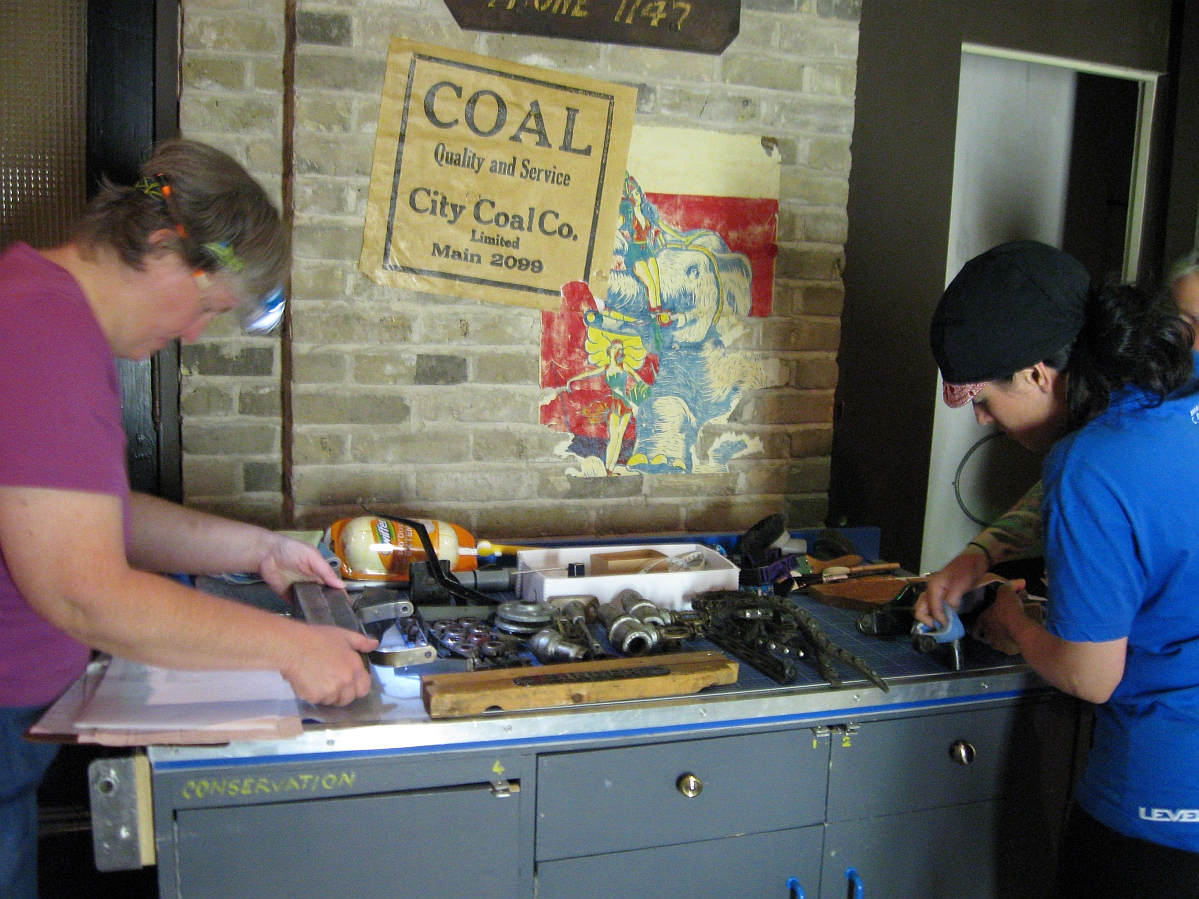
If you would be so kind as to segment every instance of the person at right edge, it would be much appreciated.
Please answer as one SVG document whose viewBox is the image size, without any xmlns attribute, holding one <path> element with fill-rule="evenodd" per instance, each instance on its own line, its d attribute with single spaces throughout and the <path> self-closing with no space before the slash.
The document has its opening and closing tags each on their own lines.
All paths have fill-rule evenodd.
<svg viewBox="0 0 1199 899">
<path fill-rule="evenodd" d="M 1041 524 L 1042 483 L 1038 480 L 1011 508 L 972 539 L 963 550 L 941 569 L 929 575 L 925 589 L 942 601 L 954 603 L 966 592 L 973 588 L 988 571 L 1010 574 L 1017 568 L 1022 569 L 1021 576 L 1033 576 L 1032 567 L 1020 564 L 1025 560 L 1031 562 L 1042 555 Z M 1195 336 L 1193 348 L 1199 352 L 1199 248 L 1192 250 L 1177 261 L 1170 274 L 1170 291 L 1179 314 L 1190 324 Z"/>
<path fill-rule="evenodd" d="M 1199 385 L 1194 375 L 1193 331 L 1166 297 L 1112 282 L 1093 288 L 1084 267 L 1066 253 L 1037 242 L 1022 241 L 1001 245 L 969 261 L 945 291 L 932 319 L 931 342 L 950 407 L 972 402 L 979 423 L 993 423 L 1028 449 L 1047 453 L 1043 467 L 1042 522 L 1049 602 L 1044 626 L 1025 614 L 1018 580 L 1000 587 L 995 604 L 979 618 L 973 635 L 998 648 L 1014 645 L 1034 672 L 1062 691 L 1097 705 L 1093 747 L 1076 790 L 1061 843 L 1055 895 L 1060 899 L 1151 896 L 1199 897 L 1199 678 Z M 941 597 L 925 593 L 915 607 L 918 620 L 930 625 L 945 618 Z"/>
</svg>

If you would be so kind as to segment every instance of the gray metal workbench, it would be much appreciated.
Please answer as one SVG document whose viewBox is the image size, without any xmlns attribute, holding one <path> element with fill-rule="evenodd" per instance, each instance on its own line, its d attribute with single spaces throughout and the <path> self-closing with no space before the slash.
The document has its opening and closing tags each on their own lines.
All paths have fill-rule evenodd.
<svg viewBox="0 0 1199 899">
<path fill-rule="evenodd" d="M 743 665 L 739 683 L 687 697 L 434 721 L 420 714 L 418 701 L 385 701 L 380 720 L 367 724 L 309 724 L 297 739 L 207 746 L 148 748 L 159 891 L 164 899 L 445 897 L 693 899 L 697 897 L 844 897 L 849 876 L 860 877 L 868 899 L 1044 896 L 1073 773 L 1080 718 L 1078 704 L 1045 687 L 1026 667 L 974 644 L 960 673 L 914 651 L 904 638 L 883 641 L 855 634 L 852 613 L 804 601 L 834 639 L 866 658 L 888 681 L 887 693 L 846 671 L 845 685 L 835 690 L 812 673 L 797 685 L 782 688 Z"/>
</svg>

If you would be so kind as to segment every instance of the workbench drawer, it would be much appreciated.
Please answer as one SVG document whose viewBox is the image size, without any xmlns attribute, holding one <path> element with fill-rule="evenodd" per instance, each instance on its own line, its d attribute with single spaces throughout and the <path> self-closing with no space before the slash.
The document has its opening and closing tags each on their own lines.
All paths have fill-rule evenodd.
<svg viewBox="0 0 1199 899">
<path fill-rule="evenodd" d="M 827 781 L 828 739 L 814 740 L 808 729 L 539 756 L 538 760 L 536 849 L 538 861 L 665 846 L 734 835 L 795 828 L 823 821 Z"/>
<path fill-rule="evenodd" d="M 430 896 L 511 899 L 531 890 L 531 871 L 521 871 L 520 813 L 522 793 L 497 793 L 487 784 L 476 784 L 397 793 L 238 806 L 180 809 L 175 814 L 177 877 L 174 884 L 160 884 L 163 899 L 377 899 L 426 899 Z M 469 868 L 469 876 L 454 875 Z"/>
<path fill-rule="evenodd" d="M 537 865 L 537 899 L 696 899 L 700 897 L 746 897 L 750 899 L 784 899 L 789 896 L 788 879 L 795 878 L 805 895 L 816 899 L 820 879 L 823 826 L 817 825 L 799 829 L 734 837 L 675 846 L 548 862 Z"/>
<path fill-rule="evenodd" d="M 864 895 L 873 899 L 1043 899 L 1052 893 L 1054 862 L 1051 842 L 1041 822 L 1032 821 L 1004 800 L 982 802 L 830 824 L 825 833 L 821 896 L 838 898 L 849 894 L 847 870 L 852 868 L 862 884 Z"/>
<path fill-rule="evenodd" d="M 1059 760 L 1045 757 L 1041 747 L 1070 745 L 1070 730 L 1075 725 L 1070 703 L 1048 700 L 866 723 L 859 727 L 835 728 L 831 740 L 828 821 L 852 820 L 995 799 L 1005 792 L 1028 790 L 1042 795 L 1050 781 L 1061 780 Z"/>
</svg>

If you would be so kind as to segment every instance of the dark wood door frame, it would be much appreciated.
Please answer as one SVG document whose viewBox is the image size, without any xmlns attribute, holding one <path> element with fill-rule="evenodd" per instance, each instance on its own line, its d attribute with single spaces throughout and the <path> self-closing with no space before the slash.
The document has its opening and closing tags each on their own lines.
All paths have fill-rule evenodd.
<svg viewBox="0 0 1199 899">
<path fill-rule="evenodd" d="M 178 134 L 179 0 L 88 0 L 87 133 L 87 172 L 89 197 L 104 176 L 115 183 L 130 183 L 155 142 Z M 120 362 L 130 481 L 133 489 L 181 501 L 182 489 L 178 346 L 173 344 L 146 362 Z"/>
</svg>

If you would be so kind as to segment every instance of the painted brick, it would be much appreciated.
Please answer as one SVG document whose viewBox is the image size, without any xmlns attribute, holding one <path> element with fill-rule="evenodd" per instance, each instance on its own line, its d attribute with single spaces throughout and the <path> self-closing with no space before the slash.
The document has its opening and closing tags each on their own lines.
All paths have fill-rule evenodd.
<svg viewBox="0 0 1199 899">
<path fill-rule="evenodd" d="M 354 429 L 350 439 L 349 460 L 355 462 L 407 465 L 443 465 L 469 461 L 471 457 L 470 445 L 463 432 L 452 428 L 424 428 L 414 433 L 395 428 L 371 427 Z"/>
<path fill-rule="evenodd" d="M 343 390 L 335 392 L 311 393 L 306 388 L 303 392 L 297 391 L 292 400 L 294 421 L 298 424 L 400 424 L 409 420 L 412 412 L 404 396 L 386 393 L 349 393 Z"/>
<path fill-rule="evenodd" d="M 797 0 L 742 0 L 742 9 L 774 13 L 790 13 L 796 10 Z"/>
<path fill-rule="evenodd" d="M 298 133 L 295 142 L 295 162 L 297 176 L 370 177 L 374 143 L 373 138 L 363 135 L 330 135 L 311 133 Z"/>
<path fill-rule="evenodd" d="M 779 37 L 779 49 L 805 58 L 826 59 L 834 59 L 856 54 L 856 44 L 850 45 L 847 35 L 856 35 L 856 29 L 843 25 L 809 20 L 804 24 L 808 27 L 783 29 Z"/>
<path fill-rule="evenodd" d="M 182 390 L 180 400 L 180 411 L 186 417 L 199 417 L 226 416 L 232 414 L 235 407 L 236 401 L 233 390 L 228 386 L 216 384 L 198 383 L 190 380 Z"/>
<path fill-rule="evenodd" d="M 764 503 L 759 499 L 751 499 L 743 501 L 728 500 L 706 503 L 696 503 L 688 506 L 685 511 L 685 525 L 687 531 L 697 532 L 742 533 L 754 524 L 779 509 L 770 503 Z"/>
<path fill-rule="evenodd" d="M 356 305 L 352 307 L 337 302 L 318 307 L 306 306 L 293 314 L 293 336 L 296 344 L 393 345 L 408 342 L 412 336 L 412 323 L 404 312 L 384 307 Z"/>
<path fill-rule="evenodd" d="M 617 45 L 612 45 L 608 48 L 607 63 L 613 76 L 625 79 L 669 80 L 675 82 L 709 82 L 714 79 L 716 70 L 716 57 L 693 53 Z"/>
<path fill-rule="evenodd" d="M 734 495 L 737 491 L 738 479 L 734 471 L 715 474 L 666 474 L 647 476 L 645 492 L 650 499 L 705 497 L 714 497 Z"/>
<path fill-rule="evenodd" d="M 349 358 L 344 352 L 314 350 L 310 351 L 295 350 L 293 354 L 292 367 L 293 381 L 298 384 L 344 383 L 348 380 Z"/>
<path fill-rule="evenodd" d="M 460 356 L 423 354 L 416 356 L 415 364 L 414 383 L 420 385 L 448 385 L 464 383 L 468 377 L 468 363 L 466 358 Z"/>
<path fill-rule="evenodd" d="M 296 257 L 302 259 L 350 259 L 357 260 L 362 247 L 362 226 L 355 227 L 324 222 L 310 224 L 297 221 L 293 234 L 293 252 Z"/>
<path fill-rule="evenodd" d="M 277 385 L 266 386 L 242 387 L 239 396 L 239 414 L 246 416 L 269 417 L 278 417 L 280 413 L 280 391 Z"/>
<path fill-rule="evenodd" d="M 183 45 L 185 50 L 197 49 L 281 54 L 284 46 L 282 17 L 248 14 L 244 9 L 228 15 L 189 15 L 184 18 Z"/>
<path fill-rule="evenodd" d="M 799 389 L 835 389 L 838 380 L 839 370 L 835 357 L 830 356 L 819 356 L 808 358 L 802 358 L 795 361 L 792 385 Z"/>
<path fill-rule="evenodd" d="M 771 95 L 764 103 L 763 121 L 766 126 L 780 130 L 793 131 L 810 134 L 831 134 L 850 135 L 853 127 L 853 104 L 839 98 L 813 97 L 802 94 Z"/>
<path fill-rule="evenodd" d="M 841 244 L 846 242 L 848 230 L 848 217 L 843 211 L 814 209 L 801 212 L 798 217 L 801 232 L 795 239 L 811 242 Z"/>
<path fill-rule="evenodd" d="M 670 534 L 684 530 L 684 516 L 682 507 L 671 501 L 657 503 L 645 503 L 627 502 L 601 505 L 594 512 L 595 534 L 602 535 Z"/>
<path fill-rule="evenodd" d="M 263 136 L 251 139 L 246 142 L 246 165 L 271 196 L 274 203 L 278 206 L 281 187 L 278 178 L 282 172 L 282 145 L 279 135 Z M 269 179 L 265 175 L 275 176 Z"/>
<path fill-rule="evenodd" d="M 320 468 L 296 465 L 292 473 L 293 492 L 298 505 L 341 505 L 356 507 L 360 504 L 399 503 L 412 496 L 412 476 L 377 466 L 354 466 L 346 465 Z M 360 509 L 355 514 L 362 514 Z"/>
<path fill-rule="evenodd" d="M 787 476 L 789 461 L 782 459 L 777 461 L 760 461 L 756 464 L 737 464 L 737 470 L 740 474 L 740 483 L 736 493 L 742 496 L 781 496 L 787 488 Z"/>
<path fill-rule="evenodd" d="M 776 277 L 783 278 L 811 280 L 832 280 L 840 277 L 844 261 L 843 251 L 839 249 L 780 247 L 775 268 Z"/>
<path fill-rule="evenodd" d="M 296 123 L 298 131 L 312 131 L 344 134 L 353 131 L 357 106 L 351 98 L 336 96 L 308 96 L 297 98 L 296 109 Z"/>
<path fill-rule="evenodd" d="M 817 0 L 816 8 L 819 15 L 823 16 L 856 21 L 860 19 L 861 13 L 862 0 Z"/>
<path fill-rule="evenodd" d="M 764 57 L 762 53 L 734 54 L 730 49 L 722 59 L 722 80 L 731 84 L 744 85 L 782 91 L 799 91 L 804 89 L 807 65 L 803 62 L 781 56 Z"/>
<path fill-rule="evenodd" d="M 786 494 L 802 494 L 827 492 L 829 484 L 831 467 L 831 459 L 827 457 L 796 460 L 787 471 L 786 484 Z"/>
<path fill-rule="evenodd" d="M 385 56 L 392 37 L 400 37 L 444 47 L 475 51 L 475 34 L 461 29 L 455 24 L 448 10 L 438 6 L 439 17 L 415 16 L 412 9 L 422 5 L 420 0 L 397 0 L 381 10 L 377 7 L 354 14 L 355 26 L 355 48 L 362 52 Z"/>
<path fill-rule="evenodd" d="M 561 503 L 519 503 L 500 500 L 494 500 L 479 509 L 477 516 L 477 535 L 482 535 L 494 540 L 565 535 L 585 535 L 594 533 L 585 504 L 571 506 Z"/>
<path fill-rule="evenodd" d="M 843 174 L 848 174 L 851 162 L 850 143 L 847 138 L 835 137 L 814 138 L 810 145 L 808 164 L 814 169 L 826 171 L 832 171 Z"/>
<path fill-rule="evenodd" d="M 749 419 L 758 424 L 832 423 L 832 391 L 808 391 L 800 392 L 779 390 L 777 391 L 760 391 L 753 397 Z"/>
<path fill-rule="evenodd" d="M 790 437 L 791 452 L 792 456 L 798 458 L 828 455 L 832 453 L 833 431 L 830 425 L 806 427 L 793 431 Z"/>
<path fill-rule="evenodd" d="M 743 53 L 755 50 L 776 50 L 780 43 L 780 16 L 763 14 L 762 10 L 752 11 L 743 2 L 738 35 L 726 50 L 726 53 L 730 52 Z M 790 6 L 795 7 L 793 1 Z"/>
<path fill-rule="evenodd" d="M 343 432 L 333 434 L 316 432 L 308 427 L 293 434 L 293 462 L 298 465 L 330 465 L 349 460 L 349 436 Z"/>
<path fill-rule="evenodd" d="M 486 55 L 547 69 L 565 71 L 594 76 L 599 68 L 604 47 L 600 44 L 523 35 L 489 34 L 483 36 Z"/>
<path fill-rule="evenodd" d="M 271 348 L 237 347 L 223 344 L 195 344 L 182 346 L 180 354 L 180 367 L 185 375 L 267 376 L 274 372 L 274 352 Z"/>
<path fill-rule="evenodd" d="M 291 296 L 303 299 L 335 299 L 344 295 L 346 278 L 345 262 L 327 262 L 305 261 L 293 264 L 291 276 Z"/>
<path fill-rule="evenodd" d="M 355 195 L 347 186 L 347 181 L 322 178 L 315 179 L 309 178 L 297 179 L 294 189 L 296 207 L 305 210 L 306 214 L 317 216 L 333 216 L 352 215 L 354 211 Z"/>
<path fill-rule="evenodd" d="M 252 87 L 257 91 L 270 92 L 278 96 L 283 92 L 283 77 L 282 62 L 280 58 L 272 57 L 254 58 L 249 61 L 249 67 Z"/>
<path fill-rule="evenodd" d="M 449 467 L 443 465 L 422 470 L 414 480 L 411 496 L 419 501 L 438 502 L 477 502 L 481 496 L 502 496 L 509 499 L 536 499 L 535 476 L 524 466 L 489 466 L 484 470 L 477 466 L 461 467 Z"/>
<path fill-rule="evenodd" d="M 828 515 L 828 500 L 826 495 L 822 494 L 803 496 L 789 497 L 785 500 L 784 509 L 789 527 L 793 529 L 823 527 Z"/>
<path fill-rule="evenodd" d="M 281 112 L 276 104 L 268 98 L 257 95 L 209 94 L 192 93 L 182 100 L 179 108 L 180 126 L 190 131 L 228 131 L 243 135 L 254 132 L 267 134 L 277 132 L 281 122 Z"/>
<path fill-rule="evenodd" d="M 205 91 L 217 90 L 240 91 L 247 87 L 247 64 L 244 59 L 227 56 L 215 56 L 203 53 L 185 55 L 182 70 L 184 80 L 196 90 Z"/>
<path fill-rule="evenodd" d="M 225 456 L 270 454 L 279 452 L 279 427 L 277 423 L 254 420 L 249 422 L 235 420 L 213 423 L 185 420 L 182 425 L 182 446 L 184 453 L 202 456 Z"/>
<path fill-rule="evenodd" d="M 411 385 L 415 383 L 416 358 L 409 348 L 356 349 L 347 350 L 351 363 L 351 380 L 356 383 L 366 385 Z"/>
<path fill-rule="evenodd" d="M 471 457 L 479 462 L 524 462 L 557 460 L 554 449 L 566 439 L 564 435 L 539 426 L 530 426 L 519 430 L 511 427 L 489 428 L 473 425 L 471 429 L 472 438 Z"/>
<path fill-rule="evenodd" d="M 245 462 L 244 467 L 244 492 L 267 492 L 278 493 L 282 486 L 282 476 L 281 465 L 277 462 Z"/>
<path fill-rule="evenodd" d="M 521 355 L 510 353 L 488 353 L 477 356 L 474 361 L 474 382 L 504 384 L 502 383 L 534 384 L 538 382 L 540 369 L 540 358 L 535 352 Z"/>
<path fill-rule="evenodd" d="M 810 284 L 803 285 L 801 289 L 802 299 L 801 312 L 812 315 L 821 315 L 840 316 L 844 303 L 844 286 L 839 283 L 826 285 Z"/>
<path fill-rule="evenodd" d="M 359 350 L 349 351 L 352 362 L 352 379 L 355 383 L 381 385 L 410 385 L 415 383 L 416 357 L 407 349 L 384 348 L 377 350 Z"/>
<path fill-rule="evenodd" d="M 534 310 L 513 309 L 503 312 L 494 312 L 490 309 L 430 310 L 421 316 L 421 331 L 425 344 L 472 344 L 484 346 L 497 346 L 521 344 L 534 346 L 538 344 L 540 335 L 540 313 Z"/>
<path fill-rule="evenodd" d="M 385 67 L 385 59 L 355 55 L 337 55 L 308 49 L 296 54 L 296 88 L 301 91 L 306 89 L 374 93 L 381 92 Z"/>
<path fill-rule="evenodd" d="M 458 388 L 422 393 L 419 403 L 417 420 L 444 422 L 449 421 L 468 422 L 535 423 L 538 419 L 538 397 L 534 394 L 526 395 L 498 389 L 477 388 L 469 390 Z"/>
<path fill-rule="evenodd" d="M 643 491 L 643 477 L 637 475 L 598 477 L 578 477 L 566 475 L 559 470 L 542 472 L 538 481 L 537 495 L 543 498 L 553 498 L 565 500 L 592 500 L 637 497 L 641 496 Z"/>
<path fill-rule="evenodd" d="M 761 119 L 761 103 L 757 98 L 750 96 L 727 95 L 721 94 L 708 97 L 699 116 L 700 121 L 713 123 L 745 125 L 757 122 Z"/>
<path fill-rule="evenodd" d="M 804 167 L 785 167 L 781 174 L 781 190 L 790 198 L 797 202 L 812 206 L 844 208 L 848 198 L 847 180 L 843 177 L 833 176 Z"/>
<path fill-rule="evenodd" d="M 183 481 L 187 494 L 191 496 L 219 497 L 238 495 L 241 491 L 241 463 L 235 460 L 220 458 L 186 458 L 183 464 Z"/>
<path fill-rule="evenodd" d="M 297 41 L 304 43 L 337 46 L 350 46 L 352 39 L 352 25 L 350 17 L 344 14 L 308 12 L 301 10 L 296 13 L 296 23 Z"/>
</svg>

